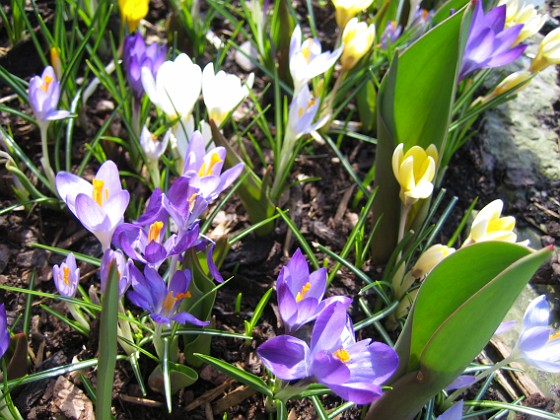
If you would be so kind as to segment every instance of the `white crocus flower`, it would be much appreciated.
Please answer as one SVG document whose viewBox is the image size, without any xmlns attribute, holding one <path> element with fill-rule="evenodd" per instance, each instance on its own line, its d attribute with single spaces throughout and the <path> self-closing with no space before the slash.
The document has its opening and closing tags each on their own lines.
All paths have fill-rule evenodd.
<svg viewBox="0 0 560 420">
<path fill-rule="evenodd" d="M 165 151 L 167 147 L 169 139 L 169 135 L 166 134 L 161 141 L 154 135 L 150 132 L 146 126 L 144 126 L 140 138 L 140 144 L 149 162 L 153 161 L 157 162 Z"/>
<path fill-rule="evenodd" d="M 209 119 L 214 121 L 217 126 L 220 126 L 229 114 L 248 96 L 249 90 L 252 86 L 254 78 L 253 72 L 251 73 L 244 84 L 238 76 L 220 71 L 215 75 L 213 63 L 209 63 L 204 69 L 202 75 L 202 91 L 204 100 L 208 113 Z"/>
<path fill-rule="evenodd" d="M 322 48 L 320 42 L 314 38 L 309 38 L 302 42 L 302 32 L 299 24 L 294 30 L 291 39 L 290 45 L 289 62 L 290 70 L 294 84 L 294 96 L 296 96 L 303 86 L 307 84 L 311 79 L 323 73 L 333 66 L 340 56 L 342 52 L 342 46 L 332 52 L 326 52 L 322 53 Z"/>
<path fill-rule="evenodd" d="M 315 123 L 313 123 L 319 108 L 319 102 L 311 93 L 307 85 L 303 85 L 303 87 L 295 97 L 290 105 L 288 120 L 288 131 L 285 136 L 288 136 L 288 132 L 292 136 L 297 139 L 303 135 L 319 128 L 328 121 L 328 116 Z"/>
<path fill-rule="evenodd" d="M 185 118 L 191 114 L 195 104 L 201 92 L 202 74 L 200 67 L 192 62 L 188 55 L 182 53 L 176 57 L 175 61 L 165 61 L 159 69 L 155 79 L 148 68 L 142 68 L 142 83 L 146 93 L 152 102 L 166 114 L 170 119 Z"/>
</svg>

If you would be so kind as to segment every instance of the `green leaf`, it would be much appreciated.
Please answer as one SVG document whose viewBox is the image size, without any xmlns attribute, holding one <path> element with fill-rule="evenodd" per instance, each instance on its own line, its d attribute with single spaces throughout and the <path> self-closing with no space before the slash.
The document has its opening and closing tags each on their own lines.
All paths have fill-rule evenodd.
<svg viewBox="0 0 560 420">
<path fill-rule="evenodd" d="M 195 383 L 198 379 L 198 375 L 196 371 L 188 366 L 170 362 L 168 362 L 168 366 L 170 381 L 170 392 L 172 396 L 182 389 Z M 148 383 L 151 389 L 157 392 L 164 393 L 164 379 L 162 366 L 158 365 L 149 376 Z"/>
<path fill-rule="evenodd" d="M 433 142 L 440 152 L 445 146 L 457 81 L 458 67 L 461 61 L 461 37 L 462 13 L 456 13 L 426 34 L 395 57 L 381 85 L 378 97 L 378 146 L 376 152 L 376 170 L 375 183 L 380 188 L 372 209 L 375 220 L 383 218 L 372 244 L 372 256 L 379 261 L 386 261 L 396 245 L 400 211 L 399 186 L 393 175 L 392 166 L 392 155 L 396 146 L 403 142 L 406 150 L 417 144 L 425 149 Z"/>
<path fill-rule="evenodd" d="M 119 288 L 119 281 L 116 264 L 113 259 L 110 263 L 107 285 L 103 297 L 99 336 L 99 352 L 98 375 L 96 393 L 96 418 L 100 420 L 109 420 L 111 417 L 111 410 L 113 382 L 115 371 L 117 351 L 117 327 Z"/>
<path fill-rule="evenodd" d="M 430 338 L 421 357 L 422 370 L 429 369 L 435 372 L 445 372 L 451 380 L 479 353 L 481 349 L 490 339 L 524 287 L 543 262 L 549 258 L 551 253 L 550 249 L 544 249 L 538 252 L 529 253 L 512 264 L 493 278 L 459 306 L 440 326 Z M 494 243 L 491 251 L 486 247 L 479 247 L 477 258 L 486 259 L 486 266 L 481 265 L 481 271 L 485 271 L 493 262 L 483 252 L 494 252 L 497 260 L 502 256 L 497 253 L 513 255 L 519 255 L 521 251 L 527 251 L 523 246 L 502 243 Z M 479 275 L 471 268 L 470 276 L 475 278 Z M 464 259 L 464 265 L 472 265 L 472 261 Z M 464 335 L 466 330 L 470 334 L 467 341 Z M 469 285 L 465 285 L 461 290 L 469 289 Z M 522 250 L 514 250 L 514 246 Z M 457 273 L 457 264 L 454 268 Z M 499 244 L 501 249 L 496 249 Z M 425 299 L 419 299 L 419 303 Z"/>
<path fill-rule="evenodd" d="M 236 367 L 228 363 L 210 356 L 201 354 L 194 354 L 194 356 L 201 358 L 207 363 L 229 376 L 246 385 L 256 390 L 266 396 L 272 398 L 273 394 L 264 381 L 257 376 Z"/>
</svg>

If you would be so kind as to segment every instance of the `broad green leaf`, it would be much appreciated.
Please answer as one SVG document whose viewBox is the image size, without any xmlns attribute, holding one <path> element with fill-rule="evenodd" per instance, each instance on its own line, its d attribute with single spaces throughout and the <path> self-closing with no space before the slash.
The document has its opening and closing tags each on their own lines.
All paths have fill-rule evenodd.
<svg viewBox="0 0 560 420">
<path fill-rule="evenodd" d="M 450 0 L 442 5 L 435 13 L 432 19 L 432 24 L 437 24 L 444 20 L 450 16 L 452 11 L 458 11 L 467 4 L 470 0 Z"/>
<path fill-rule="evenodd" d="M 447 319 L 473 296 L 503 271 L 515 262 L 531 253 L 528 248 L 506 242 L 482 242 L 459 250 L 445 259 L 435 267 L 422 284 L 415 303 L 412 330 L 412 337 L 408 371 L 419 369 L 418 362 L 430 339 Z M 466 338 L 461 334 L 461 339 Z"/>
<path fill-rule="evenodd" d="M 172 396 L 182 389 L 195 383 L 198 379 L 198 375 L 196 371 L 188 366 L 169 362 L 168 364 L 169 370 L 171 393 Z M 162 366 L 158 365 L 152 372 L 149 377 L 148 382 L 149 385 L 152 390 L 164 394 L 164 388 Z"/>
<path fill-rule="evenodd" d="M 372 254 L 377 261 L 386 261 L 396 245 L 400 210 L 399 187 L 394 177 L 391 164 L 393 151 L 398 144 L 404 143 L 406 151 L 415 144 L 425 148 L 434 143 L 440 152 L 445 145 L 457 80 L 458 69 L 461 59 L 461 35 L 462 13 L 457 13 L 431 30 L 395 57 L 381 85 L 377 101 L 378 117 L 378 146 L 376 150 L 376 172 L 375 183 L 380 188 L 372 209 L 375 220 L 384 217 L 373 240 Z"/>
<path fill-rule="evenodd" d="M 119 280 L 116 264 L 113 259 L 110 263 L 107 284 L 102 299 L 102 310 L 100 323 L 99 340 L 99 355 L 98 372 L 96 392 L 96 418 L 102 420 L 107 420 L 111 418 L 111 409 L 113 382 L 115 371 L 117 351 L 117 326 L 118 310 L 119 288 Z"/>
<path fill-rule="evenodd" d="M 264 395 L 273 398 L 273 393 L 262 379 L 257 376 L 247 372 L 219 359 L 207 355 L 199 354 L 193 355 L 200 358 L 205 362 L 229 376 L 246 385 L 256 390 Z"/>
<path fill-rule="evenodd" d="M 465 365 L 474 359 L 481 349 L 490 339 L 524 287 L 542 263 L 550 257 L 550 249 L 546 248 L 538 252 L 532 253 L 518 260 L 494 278 L 460 306 L 438 329 L 428 343 L 421 357 L 422 370 L 427 369 L 437 372 L 445 372 L 449 374 L 451 380 L 464 369 Z M 464 334 L 467 330 L 469 335 L 466 341 Z"/>
</svg>

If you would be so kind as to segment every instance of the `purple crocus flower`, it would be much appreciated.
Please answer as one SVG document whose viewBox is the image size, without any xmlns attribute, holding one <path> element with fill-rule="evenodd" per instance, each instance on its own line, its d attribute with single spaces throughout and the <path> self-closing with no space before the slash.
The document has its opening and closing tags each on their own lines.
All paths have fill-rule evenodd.
<svg viewBox="0 0 560 420">
<path fill-rule="evenodd" d="M 170 235 L 166 240 L 163 240 L 166 227 L 167 213 L 164 217 L 152 221 L 146 224 L 137 223 L 124 223 L 118 226 L 114 233 L 112 242 L 115 247 L 121 249 L 131 258 L 142 262 L 158 269 L 165 259 L 171 256 L 179 254 L 191 247 L 195 245 L 199 235 L 199 227 L 198 223 L 192 225 L 190 229 L 186 231 L 181 231 L 180 235 L 174 234 Z"/>
<path fill-rule="evenodd" d="M 335 296 L 322 301 L 326 289 L 327 281 L 326 269 L 322 268 L 310 274 L 308 265 L 300 249 L 297 249 L 290 260 L 287 265 L 282 268 L 277 279 L 277 284 L 278 308 L 287 334 L 291 334 L 298 330 L 302 325 L 312 321 L 330 304 L 337 302 L 342 302 L 346 308 L 351 304 L 351 298 L 344 296 Z"/>
<path fill-rule="evenodd" d="M 398 356 L 392 348 L 385 344 L 367 339 L 356 342 L 352 323 L 346 312 L 346 305 L 338 302 L 327 307 L 317 318 L 312 332 L 310 345 L 298 338 L 287 335 L 281 335 L 268 340 L 257 349 L 257 353 L 267 368 L 275 375 L 281 379 L 289 381 L 307 378 L 313 378 L 318 382 L 329 387 L 333 392 L 345 400 L 360 404 L 369 404 L 382 394 L 381 384 L 391 377 L 398 365 Z"/>
<path fill-rule="evenodd" d="M 60 196 L 66 203 L 71 212 L 78 218 L 85 228 L 94 234 L 101 243 L 104 251 L 110 247 L 112 237 L 116 228 L 123 220 L 123 216 L 129 201 L 129 192 L 122 189 L 117 166 L 111 161 L 106 161 L 99 169 L 91 183 L 73 174 L 66 172 L 59 172 L 56 176 L 56 187 Z"/>
<path fill-rule="evenodd" d="M 459 75 L 459 80 L 461 80 L 467 75 L 477 70 L 488 68 L 494 68 L 509 64 L 521 56 L 526 49 L 526 45 L 522 44 L 512 47 L 515 43 L 517 38 L 523 27 L 522 24 L 512 26 L 504 30 L 506 19 L 506 5 L 499 6 L 485 14 L 483 8 L 482 1 L 478 0 L 472 0 L 471 3 L 474 3 L 474 10 L 472 18 L 468 37 L 463 58 L 462 66 Z"/>
<path fill-rule="evenodd" d="M 136 305 L 148 311 L 154 322 L 161 324 L 171 325 L 171 321 L 175 321 L 181 324 L 189 323 L 198 326 L 205 326 L 209 325 L 209 321 L 202 321 L 187 312 L 177 312 L 182 300 L 191 296 L 188 290 L 191 280 L 191 274 L 189 270 L 176 271 L 168 286 L 155 269 L 145 266 L 143 275 L 133 263 L 129 263 L 129 272 L 132 278 L 132 284 L 133 290 L 129 291 L 127 295 L 130 300 Z"/>
<path fill-rule="evenodd" d="M 133 91 L 134 96 L 137 101 L 140 101 L 144 93 L 141 77 L 142 68 L 147 67 L 151 74 L 155 77 L 159 68 L 165 61 L 167 51 L 165 45 L 160 45 L 154 42 L 147 47 L 141 33 L 138 32 L 125 38 L 123 50 L 123 63 L 126 73 L 128 81 Z"/>
<path fill-rule="evenodd" d="M 100 289 L 102 294 L 105 291 L 111 267 L 112 264 L 116 264 L 118 281 L 119 281 L 119 296 L 123 296 L 130 286 L 131 282 L 129 271 L 129 265 L 125 259 L 124 254 L 119 250 L 116 251 L 109 249 L 104 252 L 101 262 L 100 271 Z"/>
<path fill-rule="evenodd" d="M 68 111 L 56 109 L 60 95 L 60 85 L 56 77 L 53 67 L 49 66 L 44 69 L 42 76 L 36 76 L 32 77 L 29 83 L 29 102 L 32 108 L 38 124 L 47 126 L 50 121 L 62 119 L 67 117 L 71 114 Z"/>
<path fill-rule="evenodd" d="M 180 232 L 185 232 L 190 230 L 208 206 L 208 202 L 204 196 L 200 193 L 200 190 L 192 185 L 191 179 L 182 176 L 175 180 L 166 194 L 161 197 L 162 206 L 167 211 L 178 227 Z"/>
<path fill-rule="evenodd" d="M 549 323 L 550 309 L 545 294 L 531 301 L 526 311 L 522 323 L 521 332 L 517 343 L 516 350 L 523 358 L 527 363 L 540 370 L 555 373 L 560 372 L 560 332 L 554 332 Z"/>
<path fill-rule="evenodd" d="M 438 416 L 436 420 L 461 420 L 462 418 L 464 402 L 463 400 L 460 400 L 442 414 Z"/>
<path fill-rule="evenodd" d="M 60 264 L 60 266 L 54 265 L 52 270 L 54 283 L 60 295 L 66 297 L 74 297 L 76 293 L 80 278 L 80 270 L 77 266 L 75 256 L 71 252 L 67 257 L 65 261 Z"/>
<path fill-rule="evenodd" d="M 2 358 L 6 352 L 9 346 L 10 342 L 10 334 L 7 328 L 7 317 L 5 308 L 4 304 L 0 304 L 0 358 Z"/>
<path fill-rule="evenodd" d="M 389 47 L 387 46 L 394 44 L 400 36 L 402 31 L 402 26 L 398 25 L 396 21 L 389 21 L 386 26 L 384 31 L 381 37 L 380 44 L 381 48 L 385 50 Z"/>
<path fill-rule="evenodd" d="M 222 170 L 226 155 L 226 151 L 224 147 L 216 147 L 207 153 L 202 135 L 199 131 L 195 131 L 190 140 L 185 159 L 185 164 L 183 176 L 189 179 L 191 186 L 199 190 L 198 194 L 208 201 L 213 201 L 219 194 L 233 183 L 242 172 L 244 164 L 240 163 L 227 170 L 222 173 Z"/>
</svg>

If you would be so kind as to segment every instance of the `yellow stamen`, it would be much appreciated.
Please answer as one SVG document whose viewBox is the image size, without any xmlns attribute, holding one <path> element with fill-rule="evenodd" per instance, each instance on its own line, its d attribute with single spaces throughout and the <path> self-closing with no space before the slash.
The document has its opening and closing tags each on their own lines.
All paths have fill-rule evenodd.
<svg viewBox="0 0 560 420">
<path fill-rule="evenodd" d="M 70 271 L 69 267 L 62 267 L 63 273 L 63 280 L 65 283 L 65 284 L 69 285 L 70 283 L 69 279 Z"/>
<path fill-rule="evenodd" d="M 105 191 L 103 191 L 104 187 L 104 180 L 94 179 L 92 183 L 93 184 L 93 188 L 92 197 L 97 204 L 102 207 L 103 205 L 103 195 L 105 195 L 105 199 L 106 201 L 109 197 L 108 189 L 105 189 Z"/>
<path fill-rule="evenodd" d="M 198 195 L 197 193 L 193 193 L 189 199 L 187 200 L 189 203 L 189 212 L 192 212 L 194 208 L 196 200 L 195 200 Z"/>
<path fill-rule="evenodd" d="M 304 107 L 299 107 L 298 110 L 298 116 L 300 119 L 303 115 L 305 111 L 303 108 Z"/>
<path fill-rule="evenodd" d="M 45 76 L 43 83 L 40 87 L 44 92 L 47 92 L 50 85 L 53 81 L 54 79 L 51 77 L 47 75 L 48 76 Z"/>
<path fill-rule="evenodd" d="M 163 301 L 162 306 L 166 314 L 168 314 L 172 309 L 177 300 L 173 295 L 173 291 L 169 291 Z"/>
<path fill-rule="evenodd" d="M 560 338 L 560 330 L 555 333 L 556 334 L 550 335 L 549 340 L 550 341 L 556 340 L 556 339 Z"/>
<path fill-rule="evenodd" d="M 299 302 L 304 299 L 305 296 L 309 290 L 310 290 L 311 286 L 310 282 L 307 282 L 302 288 L 300 292 L 297 293 L 296 298 L 296 302 Z"/>
<path fill-rule="evenodd" d="M 304 57 L 305 58 L 307 63 L 311 62 L 310 61 L 311 56 L 311 52 L 309 48 L 306 46 L 301 49 L 301 52 Z"/>
<path fill-rule="evenodd" d="M 150 226 L 148 234 L 148 243 L 154 241 L 158 242 L 159 240 L 160 233 L 163 227 L 163 222 L 159 221 L 153 222 Z"/>
<path fill-rule="evenodd" d="M 208 167 L 206 167 L 206 162 L 203 163 L 199 170 L 198 175 L 200 177 L 208 176 L 211 175 L 212 170 L 215 165 L 216 164 L 222 162 L 222 160 L 218 155 L 217 153 L 212 153 Z"/>
<path fill-rule="evenodd" d="M 308 110 L 313 106 L 317 103 L 316 102 L 315 98 L 313 98 L 308 102 L 307 106 L 307 110 Z"/>
<path fill-rule="evenodd" d="M 348 352 L 343 348 L 336 350 L 333 354 L 333 356 L 337 358 L 344 363 L 346 363 L 350 360 L 350 356 Z"/>
</svg>

